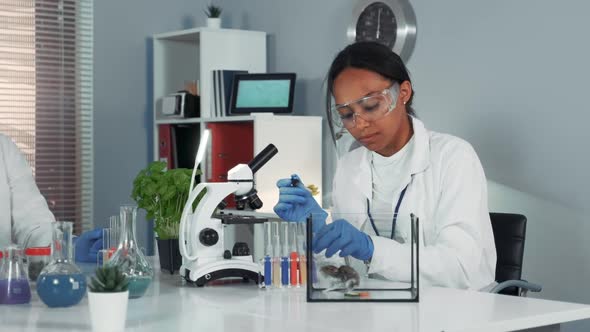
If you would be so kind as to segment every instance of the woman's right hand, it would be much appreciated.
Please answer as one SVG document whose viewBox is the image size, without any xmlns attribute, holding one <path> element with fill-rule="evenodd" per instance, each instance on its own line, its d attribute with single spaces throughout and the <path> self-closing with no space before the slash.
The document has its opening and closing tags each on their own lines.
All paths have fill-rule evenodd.
<svg viewBox="0 0 590 332">
<path fill-rule="evenodd" d="M 304 222 L 311 213 L 314 223 L 313 227 L 314 231 L 325 225 L 325 221 L 327 217 L 327 213 L 323 210 L 312 196 L 310 191 L 304 185 L 297 175 L 293 175 L 293 179 L 297 179 L 294 187 L 292 178 L 281 179 L 276 183 L 279 190 L 279 201 L 274 207 L 274 212 L 281 218 L 287 221 Z"/>
</svg>

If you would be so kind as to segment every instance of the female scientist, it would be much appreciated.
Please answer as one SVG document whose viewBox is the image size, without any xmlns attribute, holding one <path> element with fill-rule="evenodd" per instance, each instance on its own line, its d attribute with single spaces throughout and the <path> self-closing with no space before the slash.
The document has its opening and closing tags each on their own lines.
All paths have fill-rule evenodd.
<svg viewBox="0 0 590 332">
<path fill-rule="evenodd" d="M 325 224 L 329 214 L 322 210 L 301 182 L 293 186 L 291 178 L 278 180 L 280 195 L 274 210 L 279 217 L 289 221 L 303 221 L 311 213 L 314 218 L 314 230 L 313 251 L 318 253 L 324 250 L 327 258 L 338 252 L 340 257 L 351 256 L 366 263 L 370 275 L 390 280 L 406 282 L 410 281 L 410 231 L 409 214 L 414 213 L 420 219 L 420 277 L 425 284 L 459 288 L 480 289 L 494 282 L 496 254 L 487 202 L 486 179 L 480 162 L 472 146 L 460 138 L 427 130 L 422 122 L 416 118 L 412 107 L 413 89 L 409 74 L 399 56 L 386 47 L 374 42 L 359 42 L 350 45 L 340 52 L 333 61 L 327 76 L 327 118 L 333 137 L 337 138 L 347 131 L 356 141 L 356 148 L 352 148 L 339 159 L 332 189 L 332 223 Z"/>
<path fill-rule="evenodd" d="M 0 249 L 14 242 L 24 248 L 28 247 L 49 246 L 52 239 L 52 233 L 51 224 L 55 219 L 48 207 L 46 201 L 37 188 L 30 169 L 24 157 L 12 140 L 0 133 Z M 75 239 L 75 255 L 76 261 L 89 262 L 96 262 L 98 250 L 102 249 L 102 229 L 95 230 L 83 233 L 79 238 Z"/>
</svg>

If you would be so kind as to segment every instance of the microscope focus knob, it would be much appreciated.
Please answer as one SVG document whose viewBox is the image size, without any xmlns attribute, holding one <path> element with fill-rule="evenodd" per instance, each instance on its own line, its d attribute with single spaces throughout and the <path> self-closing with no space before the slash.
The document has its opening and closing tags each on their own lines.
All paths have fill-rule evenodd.
<svg viewBox="0 0 590 332">
<path fill-rule="evenodd" d="M 212 246 L 216 244 L 219 240 L 219 236 L 218 232 L 210 228 L 205 228 L 200 232 L 199 237 L 200 242 L 205 246 Z"/>
<path fill-rule="evenodd" d="M 232 254 L 229 250 L 225 250 L 223 256 L 224 259 L 230 259 L 232 258 Z"/>
<path fill-rule="evenodd" d="M 249 256 L 250 254 L 248 244 L 244 242 L 236 242 L 233 247 L 232 252 L 233 256 Z"/>
</svg>

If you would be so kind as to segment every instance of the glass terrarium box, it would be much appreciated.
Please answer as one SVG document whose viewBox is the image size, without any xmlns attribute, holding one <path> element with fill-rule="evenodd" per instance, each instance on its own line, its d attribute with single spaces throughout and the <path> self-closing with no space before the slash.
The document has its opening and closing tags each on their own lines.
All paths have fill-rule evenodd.
<svg viewBox="0 0 590 332">
<path fill-rule="evenodd" d="M 398 280 L 391 280 L 379 273 L 373 273 L 370 267 L 371 262 L 361 261 L 350 256 L 346 257 L 340 257 L 338 252 L 329 258 L 325 256 L 326 250 L 316 254 L 313 249 L 314 239 L 317 235 L 313 230 L 313 215 L 307 219 L 306 228 L 307 282 L 307 302 L 419 302 L 419 218 L 413 214 L 397 215 L 389 229 L 383 229 L 384 223 L 375 223 L 374 220 L 387 220 L 391 223 L 392 215 L 372 216 L 365 214 L 340 214 L 338 219 L 353 220 L 362 224 L 361 230 L 365 231 L 372 236 L 383 236 L 397 244 L 391 244 L 396 247 L 399 263 L 395 265 L 396 275 L 403 276 Z"/>
</svg>

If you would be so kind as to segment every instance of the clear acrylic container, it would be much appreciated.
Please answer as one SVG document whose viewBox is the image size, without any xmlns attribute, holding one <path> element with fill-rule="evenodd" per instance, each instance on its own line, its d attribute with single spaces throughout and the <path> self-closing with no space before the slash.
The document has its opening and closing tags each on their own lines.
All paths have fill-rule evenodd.
<svg viewBox="0 0 590 332">
<path fill-rule="evenodd" d="M 398 223 L 393 223 L 392 228 L 395 234 L 380 234 L 407 247 L 407 255 L 400 255 L 399 269 L 405 269 L 406 280 L 389 280 L 377 274 L 370 273 L 366 263 L 351 256 L 341 257 L 337 253 L 330 257 L 325 256 L 326 250 L 318 253 L 313 252 L 314 239 L 316 235 L 313 231 L 313 214 L 306 221 L 307 263 L 307 302 L 419 302 L 419 222 L 418 217 L 412 214 L 398 214 L 394 219 Z M 338 213 L 338 219 L 351 220 L 366 220 L 366 213 Z M 372 213 L 372 218 L 384 220 L 392 220 L 392 215 L 384 213 Z M 373 222 L 364 222 L 365 229 L 360 229 L 374 236 L 379 236 L 371 231 L 377 229 L 372 227 Z"/>
<path fill-rule="evenodd" d="M 50 263 L 51 259 L 51 247 L 32 247 L 25 249 L 25 253 L 27 262 L 28 277 L 31 282 L 36 282 L 37 278 L 44 267 Z"/>
<path fill-rule="evenodd" d="M 86 292 L 86 278 L 79 268 L 74 264 L 73 257 L 72 235 L 73 223 L 69 222 L 58 221 L 53 223 L 53 231 L 51 247 L 51 261 L 40 273 L 37 279 L 37 292 L 41 300 L 49 307 L 67 307 L 75 305 L 83 298 Z"/>
</svg>

